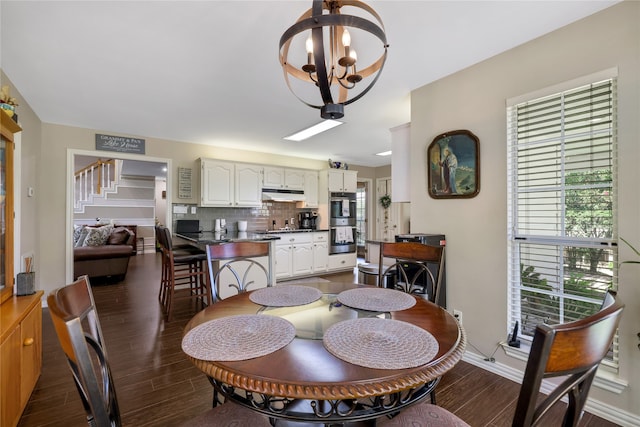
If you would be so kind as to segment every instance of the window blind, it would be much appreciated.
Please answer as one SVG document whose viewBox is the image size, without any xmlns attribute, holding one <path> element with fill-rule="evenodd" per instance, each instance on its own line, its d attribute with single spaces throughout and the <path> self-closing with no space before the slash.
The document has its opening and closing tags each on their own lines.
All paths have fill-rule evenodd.
<svg viewBox="0 0 640 427">
<path fill-rule="evenodd" d="M 617 287 L 616 158 L 616 79 L 611 78 L 512 105 L 507 108 L 509 186 L 508 191 L 510 321 L 508 327 L 519 321 L 524 339 L 531 339 L 536 325 L 540 323 L 555 324 L 576 320 L 592 314 L 599 309 L 607 289 Z M 617 365 L 617 345 L 614 345 L 608 359 L 609 364 Z"/>
</svg>

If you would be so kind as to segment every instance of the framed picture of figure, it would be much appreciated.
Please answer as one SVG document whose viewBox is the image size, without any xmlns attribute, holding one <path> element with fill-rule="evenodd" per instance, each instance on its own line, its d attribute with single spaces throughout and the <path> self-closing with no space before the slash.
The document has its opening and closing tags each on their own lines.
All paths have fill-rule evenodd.
<svg viewBox="0 0 640 427">
<path fill-rule="evenodd" d="M 427 151 L 428 163 L 428 191 L 430 196 L 437 199 L 452 198 L 473 198 L 479 193 L 480 185 L 479 140 L 473 133 L 467 130 L 455 130 L 438 135 L 428 147 Z"/>
</svg>

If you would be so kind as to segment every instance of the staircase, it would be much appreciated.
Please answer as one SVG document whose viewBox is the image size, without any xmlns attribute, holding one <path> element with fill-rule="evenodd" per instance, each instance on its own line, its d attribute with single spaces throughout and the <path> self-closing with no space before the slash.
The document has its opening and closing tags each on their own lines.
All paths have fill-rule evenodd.
<svg viewBox="0 0 640 427">
<path fill-rule="evenodd" d="M 125 177 L 121 173 L 123 160 L 114 159 L 104 160 L 100 159 L 75 173 L 74 186 L 74 224 L 85 224 L 97 222 L 111 222 L 122 224 L 154 227 L 155 223 L 155 179 L 151 177 L 130 175 Z"/>
</svg>

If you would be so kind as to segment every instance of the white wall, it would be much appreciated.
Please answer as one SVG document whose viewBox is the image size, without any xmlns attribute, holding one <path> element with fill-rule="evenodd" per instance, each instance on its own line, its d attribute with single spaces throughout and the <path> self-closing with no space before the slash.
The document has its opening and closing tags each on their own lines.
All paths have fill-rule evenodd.
<svg viewBox="0 0 640 427">
<path fill-rule="evenodd" d="M 640 133 L 638 125 L 640 114 L 640 2 L 627 1 L 533 41 L 416 90 L 412 92 L 411 151 L 412 202 L 411 206 L 412 232 L 445 233 L 447 238 L 447 285 L 449 308 L 462 310 L 469 342 L 485 353 L 491 353 L 507 335 L 507 194 L 505 101 L 510 98 L 613 67 L 618 67 L 619 169 L 619 207 L 620 235 L 640 244 L 640 195 L 638 191 L 640 155 Z M 439 133 L 466 128 L 479 137 L 481 185 L 479 196 L 471 199 L 431 199 L 427 192 L 426 148 Z M 620 275 L 620 295 L 627 305 L 620 330 L 620 377 L 631 385 L 619 395 L 593 387 L 590 397 L 623 410 L 618 413 L 640 423 L 640 355 L 636 333 L 640 332 L 640 266 L 624 266 Z M 523 363 L 503 354 L 501 350 L 496 353 L 497 363 L 523 370 Z M 621 260 L 633 257 L 627 248 L 620 248 Z"/>
</svg>

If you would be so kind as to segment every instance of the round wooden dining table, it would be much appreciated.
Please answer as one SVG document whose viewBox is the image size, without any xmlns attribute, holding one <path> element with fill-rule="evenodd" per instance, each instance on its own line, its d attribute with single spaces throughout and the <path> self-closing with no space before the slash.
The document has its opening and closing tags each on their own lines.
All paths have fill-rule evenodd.
<svg viewBox="0 0 640 427">
<path fill-rule="evenodd" d="M 268 354 L 244 360 L 225 361 L 196 357 L 185 351 L 192 362 L 209 377 L 216 391 L 227 398 L 273 418 L 291 421 L 323 424 L 357 422 L 373 419 L 396 412 L 427 397 L 441 376 L 453 367 L 462 357 L 466 343 L 464 329 L 445 309 L 414 295 L 415 305 L 406 309 L 385 312 L 354 309 L 340 302 L 338 296 L 341 292 L 358 288 L 381 289 L 362 285 L 332 282 L 318 282 L 303 284 L 321 291 L 322 297 L 314 303 L 289 307 L 267 306 L 253 302 L 250 297 L 252 292 L 243 293 L 220 301 L 197 313 L 186 326 L 183 337 L 198 327 L 212 321 L 240 315 L 271 315 L 286 319 L 295 326 L 295 337 L 283 347 Z M 374 368 L 351 363 L 336 356 L 326 348 L 323 337 L 327 329 L 343 321 L 363 318 L 390 319 L 407 323 L 427 331 L 437 342 L 433 357 L 425 363 L 407 368 Z M 404 358 L 413 357 L 408 349 L 400 352 Z"/>
</svg>

